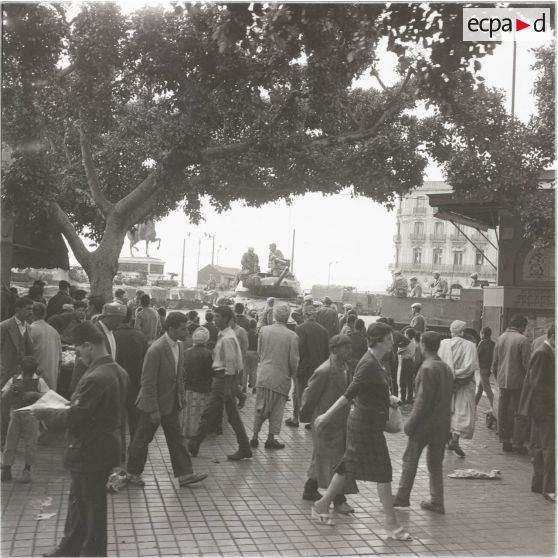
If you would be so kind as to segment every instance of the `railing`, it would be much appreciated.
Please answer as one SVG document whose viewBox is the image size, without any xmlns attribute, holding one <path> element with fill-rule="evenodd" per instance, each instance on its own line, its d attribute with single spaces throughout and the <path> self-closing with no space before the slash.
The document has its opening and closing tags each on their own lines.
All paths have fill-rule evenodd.
<svg viewBox="0 0 558 558">
<path fill-rule="evenodd" d="M 418 242 L 424 242 L 426 238 L 426 237 L 425 233 L 411 233 L 409 236 L 411 241 Z"/>
<path fill-rule="evenodd" d="M 437 234 L 435 233 L 430 235 L 430 241 L 433 242 L 445 242 L 446 240 L 446 235 L 445 233 Z"/>
<path fill-rule="evenodd" d="M 412 213 L 415 215 L 426 215 L 427 211 L 426 207 L 420 206 L 421 207 L 414 206 L 412 210 Z"/>
<path fill-rule="evenodd" d="M 470 236 L 470 238 L 473 242 L 478 243 L 488 243 L 489 241 L 490 240 L 486 238 L 477 232 Z"/>
<path fill-rule="evenodd" d="M 466 242 L 467 239 L 460 233 L 452 233 L 450 237 L 451 241 L 456 242 Z"/>
<path fill-rule="evenodd" d="M 432 273 L 436 271 L 440 272 L 442 275 L 451 276 L 458 274 L 462 276 L 476 271 L 481 279 L 488 279 L 495 278 L 496 272 L 490 265 L 484 265 L 480 266 L 468 264 L 464 264 L 460 265 L 456 264 L 436 264 L 431 262 L 416 264 L 408 262 L 404 263 L 400 263 L 396 265 L 392 264 L 388 265 L 390 270 L 397 268 L 401 269 L 406 274 L 417 272 L 421 272 Z"/>
</svg>

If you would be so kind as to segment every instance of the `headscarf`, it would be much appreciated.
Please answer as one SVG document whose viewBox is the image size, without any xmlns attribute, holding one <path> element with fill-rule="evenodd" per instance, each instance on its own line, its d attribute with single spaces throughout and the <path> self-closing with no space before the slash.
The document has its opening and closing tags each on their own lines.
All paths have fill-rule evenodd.
<svg viewBox="0 0 558 558">
<path fill-rule="evenodd" d="M 210 338 L 210 334 L 208 330 L 204 327 L 200 326 L 193 332 L 192 336 L 192 340 L 194 345 L 202 345 L 207 344 Z"/>
</svg>

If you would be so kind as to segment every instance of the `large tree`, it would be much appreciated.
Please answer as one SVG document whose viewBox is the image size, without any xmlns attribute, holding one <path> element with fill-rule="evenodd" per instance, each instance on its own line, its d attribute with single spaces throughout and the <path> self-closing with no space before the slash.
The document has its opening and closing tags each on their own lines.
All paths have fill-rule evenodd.
<svg viewBox="0 0 558 558">
<path fill-rule="evenodd" d="M 200 199 L 207 195 L 215 207 L 225 210 L 234 199 L 257 205 L 311 191 L 334 193 L 346 187 L 390 206 L 395 198 L 421 185 L 434 122 L 420 122 L 411 110 L 426 100 L 444 115 L 451 111 L 458 97 L 478 91 L 478 59 L 492 51 L 494 45 L 461 41 L 461 4 L 181 4 L 172 8 L 147 8 L 126 16 L 112 3 L 84 5 L 69 21 L 66 5 L 41 3 L 3 4 L 3 138 L 15 156 L 4 179 L 3 204 L 20 210 L 20 218 L 60 230 L 90 278 L 92 292 L 109 295 L 126 232 L 142 220 L 159 217 L 180 206 L 192 221 L 200 218 Z M 399 57 L 400 84 L 387 88 L 377 71 L 380 42 Z M 353 81 L 369 72 L 377 78 L 377 87 L 368 90 L 354 89 Z M 88 236 L 95 245 L 90 251 L 79 237 Z"/>
</svg>

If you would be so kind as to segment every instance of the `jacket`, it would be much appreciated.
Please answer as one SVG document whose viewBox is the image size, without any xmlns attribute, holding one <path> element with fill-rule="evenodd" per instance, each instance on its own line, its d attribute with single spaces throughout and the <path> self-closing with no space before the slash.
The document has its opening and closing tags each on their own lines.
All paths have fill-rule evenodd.
<svg viewBox="0 0 558 558">
<path fill-rule="evenodd" d="M 46 318 L 47 320 L 54 315 L 63 313 L 63 304 L 73 304 L 74 300 L 67 293 L 60 291 L 54 295 L 48 302 L 46 310 Z"/>
<path fill-rule="evenodd" d="M 326 329 L 328 333 L 328 337 L 330 338 L 339 333 L 340 329 L 338 314 L 334 308 L 330 306 L 324 306 L 317 311 L 316 316 L 316 322 L 321 325 Z"/>
<path fill-rule="evenodd" d="M 6 320 L 0 322 L 0 389 L 16 372 L 20 359 L 24 356 L 33 354 L 33 349 L 31 340 L 28 333 L 22 337 L 14 316 Z"/>
<path fill-rule="evenodd" d="M 530 360 L 521 395 L 518 411 L 519 415 L 533 418 L 535 422 L 550 421 L 554 423 L 555 420 L 556 374 L 555 354 L 549 344 L 543 343 L 538 349 L 533 352 Z"/>
<path fill-rule="evenodd" d="M 136 402 L 137 408 L 148 413 L 158 412 L 162 417 L 171 414 L 175 408 L 181 409 L 185 401 L 185 394 L 183 382 L 183 350 L 182 343 L 178 340 L 179 357 L 177 366 L 170 346 L 167 340 L 167 334 L 154 341 L 147 351 L 144 361 L 141 378 L 141 386 Z"/>
<path fill-rule="evenodd" d="M 85 472 L 107 471 L 120 464 L 121 446 L 121 428 L 125 420 L 127 392 L 129 387 L 129 380 L 126 372 L 107 355 L 94 362 L 85 372 L 79 381 L 72 396 L 66 420 L 66 446 L 64 454 L 64 464 L 70 471 Z"/>
<path fill-rule="evenodd" d="M 260 359 L 258 370 L 256 387 L 262 387 L 287 396 L 291 386 L 291 378 L 296 372 L 299 363 L 298 336 L 287 328 L 285 324 L 277 323 L 272 325 L 263 327 L 260 331 L 258 343 L 258 352 Z"/>
<path fill-rule="evenodd" d="M 298 337 L 299 343 L 299 362 L 296 376 L 308 380 L 317 368 L 329 358 L 329 336 L 327 330 L 315 321 L 309 320 L 297 327 L 295 331 Z"/>
<path fill-rule="evenodd" d="M 525 336 L 516 329 L 510 327 L 503 332 L 497 340 L 494 352 L 492 366 L 492 371 L 500 388 L 509 389 L 521 389 L 528 366 L 531 352 L 531 344 L 526 336 Z"/>
<path fill-rule="evenodd" d="M 454 377 L 449 366 L 437 356 L 425 360 L 418 371 L 415 381 L 415 398 L 413 408 L 404 429 L 408 436 L 414 439 L 422 441 L 428 444 L 445 444 L 449 438 L 450 430 L 451 411 Z"/>
<path fill-rule="evenodd" d="M 116 361 L 126 372 L 130 380 L 130 387 L 128 397 L 128 402 L 134 404 L 140 389 L 142 368 L 145 354 L 148 346 L 146 337 L 142 332 L 132 327 L 128 324 L 123 324 L 113 332 L 115 339 L 117 350 L 117 356 Z"/>
</svg>

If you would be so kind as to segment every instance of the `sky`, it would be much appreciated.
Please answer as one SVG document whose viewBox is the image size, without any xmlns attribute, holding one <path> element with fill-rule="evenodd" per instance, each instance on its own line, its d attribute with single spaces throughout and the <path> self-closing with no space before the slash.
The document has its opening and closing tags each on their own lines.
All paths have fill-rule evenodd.
<svg viewBox="0 0 558 558">
<path fill-rule="evenodd" d="M 249 208 L 235 202 L 229 211 L 219 214 L 207 203 L 203 203 L 203 222 L 198 226 L 191 225 L 183 213 L 177 210 L 156 223 L 157 235 L 162 239 L 160 250 L 150 245 L 150 256 L 166 260 L 165 272 L 181 273 L 183 240 L 186 240 L 184 284 L 188 286 L 195 286 L 199 259 L 200 268 L 211 263 L 212 239 L 204 235 L 215 235 L 214 263 L 225 266 L 240 267 L 240 258 L 249 246 L 253 246 L 259 256 L 262 270 L 267 266 L 268 244 L 275 242 L 286 258 L 291 256 L 293 233 L 295 238 L 294 272 L 304 289 L 309 289 L 315 284 L 328 284 L 332 284 L 352 286 L 360 290 L 383 291 L 392 278 L 387 266 L 394 261 L 395 247 L 393 240 L 396 230 L 396 215 L 380 205 L 364 197 L 351 197 L 349 190 L 329 197 L 314 193 L 296 197 L 290 206 L 283 202 L 270 203 L 258 208 Z M 516 116 L 526 123 L 535 108 L 531 92 L 535 74 L 530 67 L 535 59 L 529 50 L 541 44 L 518 42 L 517 50 Z M 495 53 L 482 59 L 480 72 L 488 86 L 502 88 L 506 94 L 508 111 L 511 105 L 512 61 L 513 43 L 504 43 L 496 47 Z M 385 83 L 390 85 L 396 82 L 395 56 L 385 52 L 380 58 L 379 73 Z M 439 168 L 432 164 L 427 169 L 424 180 L 443 180 L 444 176 Z M 365 78 L 355 84 L 367 88 L 376 81 L 372 78 Z M 121 256 L 129 256 L 129 244 L 126 239 Z M 138 255 L 144 255 L 144 243 L 140 244 Z M 78 265 L 72 256 L 71 265 Z"/>
</svg>

